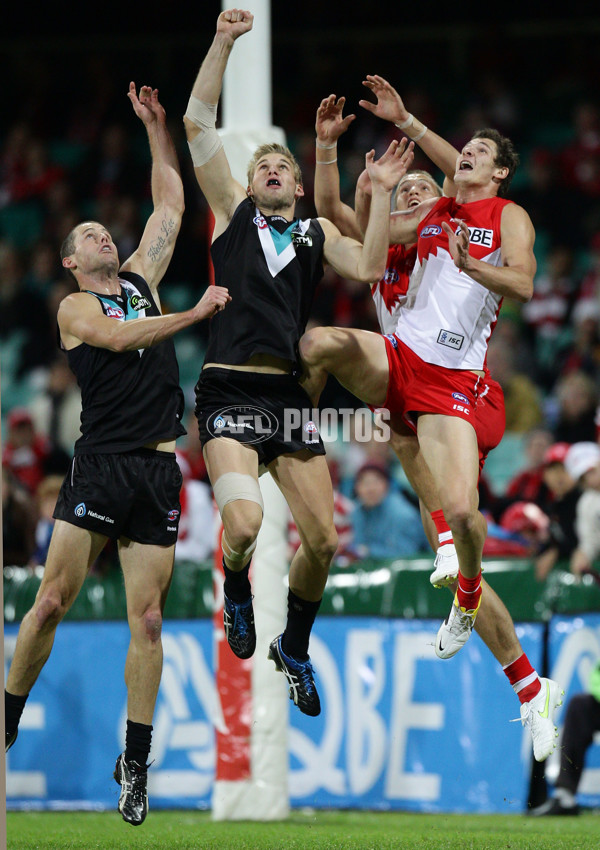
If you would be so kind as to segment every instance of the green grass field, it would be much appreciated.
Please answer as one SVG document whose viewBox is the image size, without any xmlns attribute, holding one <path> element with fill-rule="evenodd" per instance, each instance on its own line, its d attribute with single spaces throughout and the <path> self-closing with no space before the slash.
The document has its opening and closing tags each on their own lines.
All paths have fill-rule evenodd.
<svg viewBox="0 0 600 850">
<path fill-rule="evenodd" d="M 222 850 L 286 850 L 293 847 L 302 850 L 386 850 L 390 848 L 408 848 L 416 850 L 581 850 L 600 849 L 600 812 L 565 818 L 532 818 L 514 815 L 454 815 L 325 811 L 293 812 L 288 821 L 272 823 L 238 822 L 213 822 L 209 813 L 151 811 L 147 820 L 142 826 L 135 828 L 123 822 L 117 813 L 7 813 L 8 850 L 124 850 L 128 848 L 144 848 L 148 850 Z"/>
</svg>

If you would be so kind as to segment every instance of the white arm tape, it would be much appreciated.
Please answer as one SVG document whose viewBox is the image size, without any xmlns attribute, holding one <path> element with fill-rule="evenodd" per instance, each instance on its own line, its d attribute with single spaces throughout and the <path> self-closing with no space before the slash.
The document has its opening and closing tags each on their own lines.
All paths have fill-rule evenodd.
<svg viewBox="0 0 600 850">
<path fill-rule="evenodd" d="M 234 472 L 228 472 L 220 475 L 213 485 L 213 492 L 218 507 L 221 514 L 225 506 L 231 502 L 240 499 L 251 501 L 258 503 L 264 514 L 264 504 L 259 484 L 255 478 L 251 475 Z"/>
<path fill-rule="evenodd" d="M 217 104 L 209 104 L 191 95 L 189 100 L 185 116 L 202 131 L 188 143 L 194 166 L 199 167 L 205 164 L 216 155 L 222 146 L 222 141 L 216 129 Z"/>
<path fill-rule="evenodd" d="M 192 95 L 189 99 L 185 115 L 193 123 L 200 128 L 205 130 L 216 127 L 217 104 L 210 104 L 199 99 Z"/>
<path fill-rule="evenodd" d="M 188 145 L 194 166 L 199 167 L 204 165 L 214 157 L 223 146 L 222 141 L 216 129 L 213 128 L 209 130 L 201 131 L 195 138 L 188 142 Z"/>
</svg>

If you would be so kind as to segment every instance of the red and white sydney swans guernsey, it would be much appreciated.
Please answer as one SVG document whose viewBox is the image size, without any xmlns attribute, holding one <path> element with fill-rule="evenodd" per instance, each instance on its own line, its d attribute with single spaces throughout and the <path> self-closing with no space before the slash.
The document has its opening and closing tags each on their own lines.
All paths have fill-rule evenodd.
<svg viewBox="0 0 600 850">
<path fill-rule="evenodd" d="M 445 221 L 456 231 L 456 219 L 462 219 L 469 228 L 470 236 L 469 252 L 476 258 L 495 266 L 501 266 L 501 217 L 503 209 L 511 201 L 500 198 L 491 198 L 463 204 L 457 203 L 455 198 L 442 197 L 418 227 L 418 255 L 407 294 L 406 309 L 401 309 L 395 332 L 401 340 L 424 361 L 450 369 L 479 370 L 484 368 L 488 343 L 498 316 L 502 297 L 485 288 L 455 266 L 448 247 L 448 237 L 440 225 Z"/>
</svg>

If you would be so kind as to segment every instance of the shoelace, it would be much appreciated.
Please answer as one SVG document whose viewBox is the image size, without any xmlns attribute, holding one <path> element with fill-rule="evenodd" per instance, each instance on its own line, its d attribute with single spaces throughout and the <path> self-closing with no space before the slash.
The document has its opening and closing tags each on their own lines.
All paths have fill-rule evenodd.
<svg viewBox="0 0 600 850">
<path fill-rule="evenodd" d="M 129 771 L 131 778 L 131 782 L 126 782 L 127 791 L 130 792 L 132 798 L 135 803 L 143 803 L 145 798 L 145 793 L 146 789 L 145 782 L 147 778 L 147 768 L 145 769 L 135 770 L 129 767 Z"/>
<path fill-rule="evenodd" d="M 465 625 L 471 630 L 473 626 L 473 617 L 458 609 L 452 621 L 448 626 L 450 632 L 454 634 L 462 632 Z"/>
<path fill-rule="evenodd" d="M 306 662 L 301 665 L 301 669 L 297 674 L 299 681 L 308 695 L 311 696 L 314 689 L 314 671 L 311 662 Z"/>
<path fill-rule="evenodd" d="M 242 610 L 247 608 L 252 602 L 252 597 L 245 603 L 235 603 L 230 600 L 230 604 L 234 610 L 234 615 L 232 627 L 233 631 L 238 630 L 239 637 L 245 637 L 248 632 L 249 627 L 242 614 Z"/>
</svg>

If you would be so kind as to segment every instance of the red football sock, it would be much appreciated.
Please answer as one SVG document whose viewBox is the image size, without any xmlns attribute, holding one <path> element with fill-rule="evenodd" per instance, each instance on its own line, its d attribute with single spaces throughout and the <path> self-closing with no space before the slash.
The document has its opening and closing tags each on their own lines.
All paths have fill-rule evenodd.
<svg viewBox="0 0 600 850">
<path fill-rule="evenodd" d="M 437 531 L 439 544 L 442 546 L 453 543 L 453 539 L 452 532 L 445 519 L 444 512 L 440 509 L 431 513 L 431 517 L 435 525 Z"/>
<path fill-rule="evenodd" d="M 459 606 L 467 610 L 474 610 L 477 606 L 482 592 L 481 583 L 481 569 L 476 577 L 472 578 L 465 577 L 459 569 L 458 580 L 457 595 Z"/>
<path fill-rule="evenodd" d="M 538 694 L 541 689 L 541 684 L 539 676 L 530 663 L 526 655 L 524 653 L 510 664 L 502 667 L 521 703 L 529 702 L 534 697 Z"/>
</svg>

